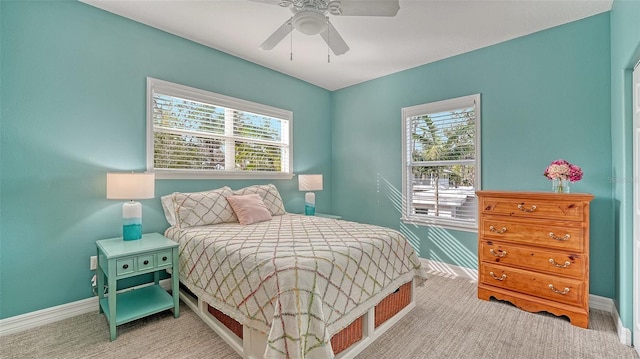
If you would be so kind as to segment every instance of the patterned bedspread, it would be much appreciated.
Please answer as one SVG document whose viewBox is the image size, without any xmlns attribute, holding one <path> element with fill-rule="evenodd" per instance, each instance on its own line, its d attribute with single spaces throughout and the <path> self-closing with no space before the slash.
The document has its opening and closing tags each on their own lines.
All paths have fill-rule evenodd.
<svg viewBox="0 0 640 359">
<path fill-rule="evenodd" d="M 179 229 L 171 226 L 164 235 L 180 243 L 180 280 L 200 298 L 243 324 L 265 333 L 268 337 L 265 358 L 333 358 L 330 338 L 400 286 L 417 276 L 427 278 L 413 249 L 400 232 L 382 227 L 317 217 L 289 214 L 284 214 L 269 221 L 245 226 L 234 223 L 228 223 Z"/>
</svg>

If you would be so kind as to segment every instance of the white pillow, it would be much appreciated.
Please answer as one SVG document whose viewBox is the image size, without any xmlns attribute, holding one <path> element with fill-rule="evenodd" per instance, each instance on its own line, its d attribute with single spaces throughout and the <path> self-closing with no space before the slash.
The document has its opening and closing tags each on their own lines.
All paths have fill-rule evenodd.
<svg viewBox="0 0 640 359">
<path fill-rule="evenodd" d="M 168 222 L 172 227 L 176 224 L 175 211 L 173 200 L 173 194 L 169 194 L 171 195 L 166 195 L 161 197 L 161 202 L 165 216 Z"/>
<path fill-rule="evenodd" d="M 270 212 L 272 216 L 278 215 L 282 215 L 286 213 L 283 202 L 281 198 L 277 188 L 272 184 L 268 184 L 266 185 L 256 185 L 250 186 L 240 189 L 233 191 L 233 195 L 243 195 L 255 193 L 260 195 L 267 208 Z"/>
<path fill-rule="evenodd" d="M 226 186 L 219 189 L 209 191 L 190 193 L 181 193 L 177 192 L 172 194 L 176 224 L 177 228 L 185 228 L 195 226 L 216 224 L 220 223 L 237 222 L 237 218 L 232 208 L 226 198 L 233 194 L 230 188 Z"/>
</svg>

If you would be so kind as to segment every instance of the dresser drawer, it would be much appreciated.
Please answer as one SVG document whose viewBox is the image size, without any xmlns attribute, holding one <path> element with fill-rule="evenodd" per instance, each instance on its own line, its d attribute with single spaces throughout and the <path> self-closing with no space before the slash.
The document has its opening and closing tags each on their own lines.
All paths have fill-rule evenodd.
<svg viewBox="0 0 640 359">
<path fill-rule="evenodd" d="M 504 265 L 514 266 L 537 271 L 543 271 L 552 274 L 575 277 L 580 280 L 585 275 L 588 264 L 588 260 L 586 256 L 574 253 L 538 249 L 491 241 L 481 241 L 479 250 L 481 260 L 486 262 Z"/>
<path fill-rule="evenodd" d="M 481 214 L 490 214 L 529 218 L 539 218 L 576 221 L 582 221 L 584 217 L 584 207 L 581 201 L 565 201 L 559 200 L 553 201 L 522 198 L 504 198 L 484 197 L 480 199 L 479 207 Z"/>
<path fill-rule="evenodd" d="M 534 296 L 572 305 L 582 305 L 585 299 L 584 296 L 586 291 L 584 281 L 567 278 L 561 278 L 556 276 L 533 272 L 520 269 L 497 265 L 481 263 L 480 268 L 480 279 L 481 283 L 514 291 Z"/>
<path fill-rule="evenodd" d="M 505 242 L 509 242 L 553 248 L 578 251 L 583 253 L 584 247 L 584 229 L 578 223 L 555 221 L 524 221 L 520 219 L 498 216 L 487 216 L 481 216 L 479 231 L 481 239 L 488 240 L 493 239 Z"/>
</svg>

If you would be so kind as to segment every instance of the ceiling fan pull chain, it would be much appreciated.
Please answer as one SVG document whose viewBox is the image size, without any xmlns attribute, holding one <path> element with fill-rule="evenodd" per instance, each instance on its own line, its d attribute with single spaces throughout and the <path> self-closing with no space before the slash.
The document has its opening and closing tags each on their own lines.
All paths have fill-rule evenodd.
<svg viewBox="0 0 640 359">
<path fill-rule="evenodd" d="M 294 60 L 293 59 L 292 43 L 294 42 L 292 40 L 293 32 L 291 28 L 290 35 L 290 61 Z M 289 24 L 290 28 L 291 27 L 293 26 L 291 22 Z"/>
</svg>

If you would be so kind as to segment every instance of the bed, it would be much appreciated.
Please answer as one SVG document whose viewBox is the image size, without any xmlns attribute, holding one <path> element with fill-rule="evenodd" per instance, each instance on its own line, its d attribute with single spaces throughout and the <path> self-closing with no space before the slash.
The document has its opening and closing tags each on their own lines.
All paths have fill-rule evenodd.
<svg viewBox="0 0 640 359">
<path fill-rule="evenodd" d="M 414 250 L 400 232 L 382 227 L 346 221 L 287 213 L 274 185 L 259 185 L 233 191 L 229 187 L 197 193 L 175 193 L 163 198 L 163 206 L 171 226 L 164 235 L 179 243 L 181 298 L 190 307 L 244 358 L 297 358 L 316 359 L 353 357 L 414 307 L 413 295 L 416 282 L 427 277 Z M 260 206 L 260 211 L 250 210 L 249 221 L 243 209 L 230 200 L 250 198 L 253 202 L 246 206 Z"/>
</svg>

